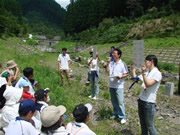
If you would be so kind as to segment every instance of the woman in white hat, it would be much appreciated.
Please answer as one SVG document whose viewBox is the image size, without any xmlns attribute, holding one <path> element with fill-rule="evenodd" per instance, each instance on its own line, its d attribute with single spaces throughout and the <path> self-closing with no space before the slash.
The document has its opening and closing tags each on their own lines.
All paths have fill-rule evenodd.
<svg viewBox="0 0 180 135">
<path fill-rule="evenodd" d="M 42 131 L 41 135 L 68 135 L 68 134 L 64 126 L 63 121 L 66 117 L 67 116 L 63 114 L 66 112 L 66 108 L 65 107 L 61 105 L 60 106 L 56 106 L 50 105 L 52 106 L 49 106 L 43 109 L 42 113 L 41 114 L 41 118 L 42 126 L 41 131 Z"/>
</svg>

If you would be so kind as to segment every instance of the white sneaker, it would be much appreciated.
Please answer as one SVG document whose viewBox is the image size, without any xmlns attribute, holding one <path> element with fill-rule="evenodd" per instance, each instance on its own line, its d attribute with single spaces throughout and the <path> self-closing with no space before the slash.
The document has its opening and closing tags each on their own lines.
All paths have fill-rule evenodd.
<svg viewBox="0 0 180 135">
<path fill-rule="evenodd" d="M 87 97 L 92 98 L 91 94 L 90 96 Z"/>
<path fill-rule="evenodd" d="M 99 99 L 95 96 L 92 98 L 95 100 Z"/>
<path fill-rule="evenodd" d="M 87 81 L 86 84 L 89 84 L 91 82 Z"/>
<path fill-rule="evenodd" d="M 125 124 L 126 122 L 125 118 L 124 120 L 123 118 L 121 121 L 121 124 Z"/>
</svg>

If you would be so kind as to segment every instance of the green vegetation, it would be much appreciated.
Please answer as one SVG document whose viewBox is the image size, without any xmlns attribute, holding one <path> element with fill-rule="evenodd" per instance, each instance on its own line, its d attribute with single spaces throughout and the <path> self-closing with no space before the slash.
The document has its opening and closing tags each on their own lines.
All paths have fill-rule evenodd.
<svg viewBox="0 0 180 135">
<path fill-rule="evenodd" d="M 50 0 L 0 0 L 0 37 L 9 36 L 24 36 L 28 33 L 38 34 L 45 35 L 49 38 L 53 38 L 55 36 L 59 35 L 64 36 L 63 31 L 62 27 L 63 27 L 64 18 L 65 10 L 58 4 L 54 1 Z"/>
<path fill-rule="evenodd" d="M 157 1 L 153 1 L 149 0 L 145 2 L 142 0 L 90 0 L 77 0 L 75 1 L 71 1 L 71 4 L 67 6 L 67 11 L 65 15 L 65 19 L 64 30 L 66 34 L 66 40 L 73 41 L 78 41 L 85 42 L 90 44 L 101 43 L 111 43 L 115 42 L 126 41 L 130 39 L 135 39 L 165 37 L 171 37 L 171 36 L 179 38 L 178 36 L 180 33 L 180 16 L 178 11 L 180 10 L 180 4 L 178 0 L 168 1 L 159 0 Z"/>
<path fill-rule="evenodd" d="M 151 38 L 144 40 L 145 47 L 156 48 L 156 49 L 159 48 L 164 48 L 162 49 L 169 48 L 175 48 L 173 49 L 178 48 L 180 48 L 180 37 L 167 37 L 161 38 L 155 37 L 157 38 Z"/>
<path fill-rule="evenodd" d="M 9 60 L 14 59 L 20 69 L 20 72 L 22 76 L 22 71 L 25 67 L 30 66 L 34 68 L 35 72 L 34 77 L 38 82 L 38 88 L 44 88 L 49 87 L 50 89 L 51 104 L 58 105 L 62 104 L 67 107 L 67 111 L 68 119 L 64 122 L 66 123 L 73 120 L 71 113 L 76 104 L 82 103 L 86 103 L 88 102 L 92 104 L 94 108 L 93 109 L 94 111 L 91 119 L 88 123 L 88 126 L 98 135 L 113 135 L 120 134 L 118 135 L 131 134 L 140 134 L 140 129 L 137 109 L 134 102 L 136 102 L 137 98 L 140 93 L 141 89 L 140 83 L 136 84 L 131 90 L 132 96 L 130 97 L 125 96 L 125 99 L 130 98 L 126 101 L 132 101 L 126 103 L 126 111 L 127 115 L 128 123 L 124 125 L 120 125 L 119 121 L 114 120 L 110 120 L 109 117 L 112 113 L 112 107 L 110 103 L 110 97 L 108 89 L 108 85 L 104 78 L 100 80 L 99 84 L 100 90 L 100 100 L 96 101 L 91 100 L 87 98 L 90 93 L 90 87 L 87 87 L 80 82 L 84 79 L 84 75 L 88 71 L 83 67 L 79 67 L 75 64 L 72 64 L 71 67 L 73 71 L 78 68 L 78 71 L 72 79 L 72 86 L 65 85 L 64 87 L 60 86 L 60 76 L 57 70 L 57 60 L 58 54 L 52 54 L 39 52 L 35 53 L 32 51 L 30 51 L 34 49 L 29 45 L 25 44 L 31 50 L 22 48 L 15 44 L 7 40 L 0 39 L 0 57 L 2 58 L 0 63 L 2 63 L 5 68 L 5 62 Z M 158 92 L 158 97 L 157 104 L 159 104 L 166 99 L 167 101 L 164 105 L 165 109 L 170 109 L 175 106 L 178 109 L 178 97 L 168 98 L 164 95 L 164 88 L 165 87 L 161 86 Z M 167 129 L 161 128 L 168 124 L 171 128 L 177 131 L 179 128 L 169 123 L 169 118 L 165 116 L 163 120 L 158 120 L 156 114 L 155 120 L 155 124 L 157 128 L 159 134 L 163 134 L 163 135 L 167 133 Z M 121 43 L 116 44 L 108 44 L 104 45 L 102 44 L 98 44 L 98 50 L 100 50 L 100 56 L 104 57 L 104 52 L 109 50 L 109 47 L 113 45 L 120 45 Z M 69 48 L 70 44 L 75 45 L 75 43 L 61 42 L 61 46 Z M 133 82 L 126 80 L 127 84 L 125 90 Z M 15 38 L 10 38 L 19 43 L 23 42 Z M 88 58 L 88 52 L 78 54 L 73 55 L 78 55 L 85 54 Z M 125 50 L 128 48 L 124 47 L 121 49 Z M 131 43 L 127 47 L 132 47 Z M 124 55 L 127 53 L 125 51 Z M 82 73 L 82 68 L 84 70 Z M 103 75 L 104 73 L 99 74 Z"/>
<path fill-rule="evenodd" d="M 53 38 L 55 36 L 59 35 L 63 35 L 63 31 L 62 28 L 64 20 L 64 17 L 65 11 L 59 4 L 52 0 L 17 0 L 20 4 L 22 12 L 23 17 L 24 17 L 28 20 L 26 20 L 30 27 L 29 32 L 40 35 L 45 35 L 49 38 Z"/>
<path fill-rule="evenodd" d="M 23 19 L 20 8 L 19 4 L 15 1 L 17 0 L 0 0 L 0 37 L 9 36 L 22 36 L 27 33 L 28 29 L 28 25 L 23 21 Z"/>
<path fill-rule="evenodd" d="M 74 46 L 75 48 L 76 43 L 75 42 L 71 42 L 62 41 L 58 42 L 54 47 L 56 48 L 56 50 L 61 52 L 62 50 L 62 48 L 67 48 L 69 52 L 70 51 L 73 51 Z"/>
</svg>

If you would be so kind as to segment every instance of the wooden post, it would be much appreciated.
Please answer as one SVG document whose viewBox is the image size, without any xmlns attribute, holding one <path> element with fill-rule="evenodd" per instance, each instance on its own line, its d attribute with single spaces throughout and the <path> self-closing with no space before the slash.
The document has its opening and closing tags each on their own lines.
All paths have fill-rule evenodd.
<svg viewBox="0 0 180 135">
<path fill-rule="evenodd" d="M 179 65 L 179 78 L 178 91 L 179 96 L 180 94 L 180 63 Z"/>
</svg>

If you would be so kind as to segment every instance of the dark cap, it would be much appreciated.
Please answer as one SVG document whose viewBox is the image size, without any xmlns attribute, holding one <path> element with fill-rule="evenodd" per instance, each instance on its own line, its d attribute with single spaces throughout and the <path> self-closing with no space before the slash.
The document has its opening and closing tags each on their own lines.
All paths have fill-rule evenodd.
<svg viewBox="0 0 180 135">
<path fill-rule="evenodd" d="M 92 110 L 92 106 L 89 104 L 83 105 L 85 104 L 80 104 L 76 106 L 73 111 L 73 115 L 77 123 L 78 122 L 84 122 L 84 121 L 88 115 L 91 110 Z"/>
<path fill-rule="evenodd" d="M 24 99 L 26 100 L 22 100 L 19 106 L 19 110 L 23 110 L 21 111 L 26 112 L 32 111 L 39 110 L 41 109 L 37 106 L 36 105 L 34 101 L 30 99 Z"/>
<path fill-rule="evenodd" d="M 9 72 L 5 72 L 0 76 L 7 78 L 9 76 L 10 76 Z"/>
<path fill-rule="evenodd" d="M 35 93 L 34 95 L 37 102 L 38 101 L 43 101 L 45 96 L 46 96 L 47 92 L 42 89 L 38 89 Z"/>
</svg>

